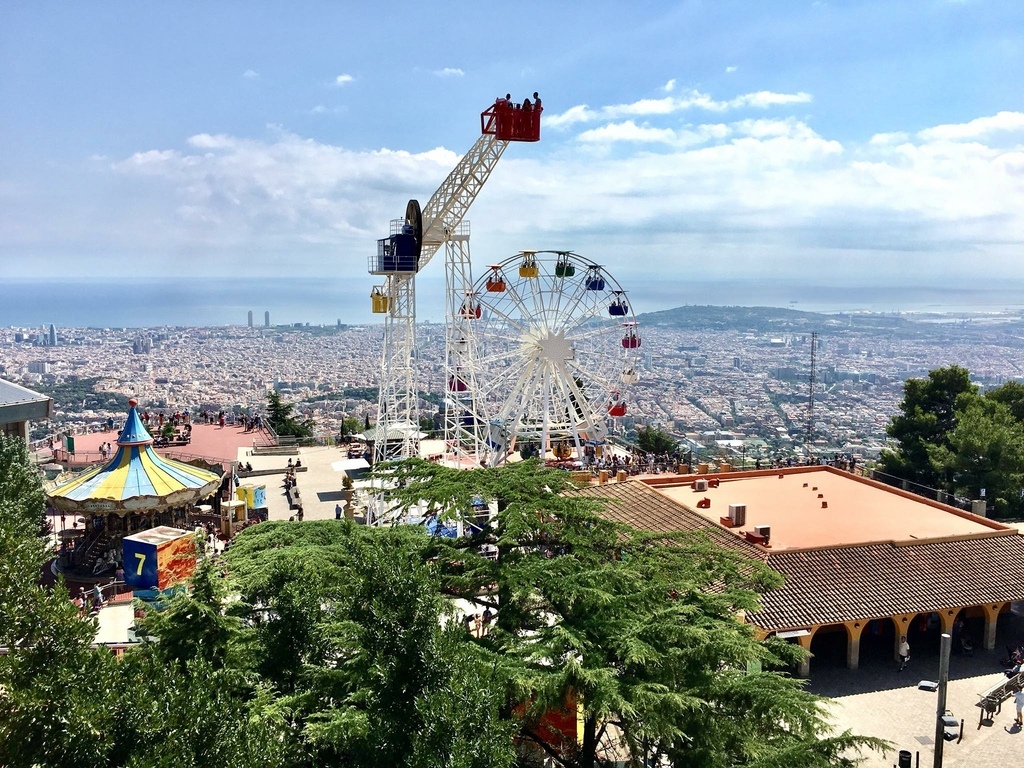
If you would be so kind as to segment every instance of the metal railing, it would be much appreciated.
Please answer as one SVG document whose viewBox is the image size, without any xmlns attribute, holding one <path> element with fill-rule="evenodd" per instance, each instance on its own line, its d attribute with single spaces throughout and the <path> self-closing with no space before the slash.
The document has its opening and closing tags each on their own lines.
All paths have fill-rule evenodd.
<svg viewBox="0 0 1024 768">
<path fill-rule="evenodd" d="M 972 499 L 957 496 L 947 491 L 911 481 L 873 468 L 869 475 L 871 479 L 909 492 L 922 497 L 968 511 L 972 510 Z"/>
</svg>

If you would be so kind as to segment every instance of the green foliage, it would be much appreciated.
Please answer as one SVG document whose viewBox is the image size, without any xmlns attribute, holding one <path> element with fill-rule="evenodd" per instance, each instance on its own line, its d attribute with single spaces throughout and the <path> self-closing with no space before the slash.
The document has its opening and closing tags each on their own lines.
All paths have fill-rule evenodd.
<svg viewBox="0 0 1024 768">
<path fill-rule="evenodd" d="M 434 418 L 428 415 L 421 415 L 419 418 L 419 428 L 421 432 L 423 432 L 430 438 L 436 437 L 437 429 Z"/>
<path fill-rule="evenodd" d="M 359 419 L 353 417 L 346 417 L 342 419 L 340 427 L 340 435 L 343 440 L 359 433 L 362 425 Z"/>
<path fill-rule="evenodd" d="M 880 462 L 882 471 L 900 478 L 932 487 L 942 487 L 946 479 L 931 461 L 929 451 L 939 447 L 950 448 L 948 436 L 956 424 L 956 403 L 961 394 L 976 394 L 977 388 L 970 382 L 969 371 L 956 365 L 931 371 L 926 379 L 908 379 L 904 385 L 904 397 L 900 404 L 900 413 L 895 416 L 887 429 L 887 434 L 899 443 L 896 451 L 883 451 Z"/>
<path fill-rule="evenodd" d="M 938 474 L 951 478 L 946 489 L 970 498 L 979 498 L 982 487 L 997 516 L 1019 515 L 1024 509 L 1020 493 L 1024 480 L 1024 424 L 1014 417 L 1013 406 L 998 396 L 994 397 L 965 394 L 958 401 L 956 426 L 947 434 L 945 444 L 930 446 L 929 457 Z"/>
<path fill-rule="evenodd" d="M 671 454 L 677 449 L 679 441 L 663 430 L 654 427 L 646 426 L 640 426 L 637 432 L 637 442 L 639 449 L 647 453 L 660 454 Z"/>
<path fill-rule="evenodd" d="M 626 747 L 636 756 L 649 749 L 675 766 L 725 766 L 759 764 L 843 765 L 835 751 L 878 746 L 878 742 L 845 735 L 826 748 L 828 727 L 821 701 L 803 690 L 799 682 L 772 672 L 746 674 L 748 661 L 770 669 L 795 663 L 801 651 L 780 641 L 757 642 L 751 626 L 736 620 L 737 613 L 757 609 L 759 592 L 780 585 L 779 576 L 696 535 L 648 535 L 613 523 L 595 514 L 599 502 L 587 494 L 568 493 L 568 475 L 530 460 L 502 469 L 456 470 L 412 460 L 388 468 L 399 501 L 410 506 L 426 501 L 436 513 L 461 515 L 467 522 L 478 521 L 479 498 L 495 500 L 498 511 L 494 525 L 484 525 L 470 542 L 435 541 L 433 555 L 442 589 L 497 611 L 497 626 L 478 642 L 504 678 L 507 706 L 529 703 L 519 727 L 521 739 L 537 742 L 536 723 L 541 713 L 575 698 L 582 709 L 583 739 L 570 764 L 587 767 L 594 766 L 606 724 L 617 723 Z M 481 556 L 474 545 L 485 543 L 498 547 L 497 560 Z"/>
<path fill-rule="evenodd" d="M 352 524 L 323 521 L 299 525 L 267 524 L 246 531 L 226 555 L 244 603 L 261 616 L 256 631 L 260 672 L 284 694 L 281 704 L 297 729 L 309 764 L 424 766 L 430 765 L 503 766 L 512 764 L 511 727 L 497 719 L 501 696 L 488 681 L 492 674 L 468 645 L 462 631 L 442 618 L 447 605 L 441 598 L 427 553 L 433 544 L 419 529 L 369 530 Z"/>
<path fill-rule="evenodd" d="M 372 529 L 346 522 L 265 523 L 245 529 L 224 556 L 228 579 L 209 561 L 201 561 L 189 589 L 142 622 L 155 639 L 116 658 L 104 648 L 91 648 L 95 620 L 80 618 L 62 587 L 50 592 L 34 582 L 47 554 L 33 527 L 40 493 L 24 449 L 0 442 L 0 642 L 10 650 L 0 658 L 0 751 L 5 766 L 146 766 L 311 768 L 318 765 L 509 768 L 516 763 L 515 745 L 533 740 L 541 712 L 576 700 L 583 709 L 583 744 L 557 757 L 561 765 L 593 767 L 604 727 L 615 721 L 627 749 L 671 766 L 843 766 L 852 750 L 877 743 L 849 735 L 828 738 L 821 702 L 793 680 L 771 672 L 745 674 L 748 661 L 768 667 L 793 663 L 802 651 L 781 641 L 757 642 L 750 626 L 736 620 L 736 613 L 756 608 L 760 592 L 779 584 L 778 576 L 697 536 L 651 536 L 597 517 L 598 499 L 569 489 L 568 475 L 531 461 L 503 469 L 454 470 L 419 461 L 392 466 L 398 502 L 426 501 L 438 515 L 458 514 L 478 526 L 467 540 L 432 539 L 418 526 Z M 482 638 L 470 636 L 453 614 L 451 596 L 497 611 L 497 621 Z M 480 498 L 496 501 L 498 514 L 492 526 L 481 511 Z M 481 555 L 481 543 L 498 548 L 497 560 Z"/>
<path fill-rule="evenodd" d="M 283 402 L 278 392 L 274 391 L 267 394 L 268 409 L 267 420 L 276 433 L 280 436 L 311 437 L 313 433 L 313 421 L 309 419 L 301 421 L 294 416 L 295 405 Z"/>
<path fill-rule="evenodd" d="M 882 452 L 881 469 L 889 474 L 969 498 L 978 498 L 983 487 L 991 507 L 998 517 L 1024 514 L 1020 490 L 1024 481 L 1024 385 L 1011 381 L 980 396 L 970 381 L 968 371 L 956 366 L 930 371 L 928 379 L 910 379 L 905 384 L 901 411 L 888 427 L 888 434 L 899 441 L 898 450 Z"/>
<path fill-rule="evenodd" d="M 55 411 L 76 413 L 86 410 L 107 410 L 128 411 L 129 397 L 118 392 L 96 391 L 96 387 L 102 379 L 98 377 L 89 377 L 51 385 L 41 384 L 35 385 L 38 391 L 53 398 Z"/>
<path fill-rule="evenodd" d="M 1010 381 L 985 393 L 985 399 L 1001 403 L 1008 407 L 1013 418 L 1024 425 L 1024 384 L 1014 381 Z"/>
<path fill-rule="evenodd" d="M 32 531 L 39 537 L 49 537 L 51 527 L 46 512 L 46 506 L 39 473 L 31 462 L 26 443 L 20 437 L 0 435 L 0 510 L 14 530 Z"/>
</svg>

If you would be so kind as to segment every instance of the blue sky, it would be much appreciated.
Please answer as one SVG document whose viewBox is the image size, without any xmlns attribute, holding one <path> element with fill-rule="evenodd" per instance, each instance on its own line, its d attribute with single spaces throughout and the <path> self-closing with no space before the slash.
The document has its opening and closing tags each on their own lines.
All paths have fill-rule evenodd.
<svg viewBox="0 0 1024 768">
<path fill-rule="evenodd" d="M 151 275 L 329 276 L 372 285 L 365 259 L 412 196 L 424 203 L 479 134 L 479 112 L 506 90 L 518 98 L 540 90 L 545 108 L 542 142 L 511 146 L 470 212 L 474 261 L 487 264 L 526 248 L 569 248 L 606 265 L 622 283 L 658 280 L 670 292 L 673 279 L 783 278 L 826 285 L 1003 284 L 1018 278 L 1024 233 L 1024 4 L 1017 0 L 887 0 L 875 2 L 766 2 L 410 3 L 302 2 L 131 3 L 6 1 L 0 14 L 0 278 Z"/>
</svg>

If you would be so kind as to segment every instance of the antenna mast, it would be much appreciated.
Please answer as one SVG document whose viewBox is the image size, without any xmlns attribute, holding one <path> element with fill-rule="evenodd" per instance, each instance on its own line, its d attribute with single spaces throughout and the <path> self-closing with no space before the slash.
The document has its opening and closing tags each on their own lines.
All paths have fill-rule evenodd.
<svg viewBox="0 0 1024 768">
<path fill-rule="evenodd" d="M 810 367 L 809 382 L 808 407 L 807 422 L 805 436 L 805 449 L 809 453 L 814 431 L 814 391 L 816 372 L 815 358 L 817 343 L 817 332 L 812 332 L 811 337 Z"/>
</svg>

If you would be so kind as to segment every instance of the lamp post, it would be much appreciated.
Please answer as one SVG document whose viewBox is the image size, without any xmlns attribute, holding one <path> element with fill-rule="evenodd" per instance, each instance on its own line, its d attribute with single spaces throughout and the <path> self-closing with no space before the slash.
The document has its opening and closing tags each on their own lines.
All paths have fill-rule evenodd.
<svg viewBox="0 0 1024 768">
<path fill-rule="evenodd" d="M 947 687 L 949 672 L 949 663 L 951 648 L 951 634 L 944 632 L 941 636 L 937 708 L 935 728 L 935 744 L 933 768 L 942 768 L 943 762 L 943 750 L 945 738 L 945 726 L 943 720 L 945 715 Z"/>
</svg>

